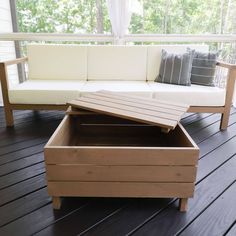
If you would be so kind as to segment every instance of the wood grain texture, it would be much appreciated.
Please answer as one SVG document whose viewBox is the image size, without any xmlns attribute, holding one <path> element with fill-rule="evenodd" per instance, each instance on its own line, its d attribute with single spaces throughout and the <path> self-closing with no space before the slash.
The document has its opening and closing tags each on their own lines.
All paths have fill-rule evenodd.
<svg viewBox="0 0 236 236">
<path fill-rule="evenodd" d="M 121 147 L 123 148 L 115 147 L 110 147 L 106 148 L 102 147 L 79 147 L 81 148 L 73 147 L 69 148 L 63 147 L 59 148 L 47 147 L 45 150 L 45 160 L 47 164 L 88 164 L 111 165 L 132 165 L 135 157 L 135 164 L 138 165 L 196 165 L 198 158 L 198 150 L 187 149 L 183 148 L 174 148 L 167 150 L 164 148 L 159 148 L 160 152 L 158 154 L 155 148 L 137 148 Z M 67 158 L 68 155 L 71 158 Z M 129 153 L 129 155 L 126 154 Z M 188 156 L 188 158 L 185 157 Z"/>
<path fill-rule="evenodd" d="M 203 107 L 199 106 L 190 106 L 190 109 L 189 107 L 188 112 L 203 113 L 223 113 L 224 111 L 224 106 L 220 107 L 211 107 L 207 106 Z"/>
<path fill-rule="evenodd" d="M 190 235 L 194 236 L 201 235 L 224 235 L 229 227 L 233 224 L 236 218 L 236 208 L 235 199 L 231 197 L 236 195 L 236 183 L 235 183 L 227 189 L 220 197 L 207 208 L 205 214 L 200 215 L 197 219 L 186 228 L 180 235 L 184 235 L 186 236 Z M 214 216 L 216 217 L 211 217 Z"/>
<path fill-rule="evenodd" d="M 170 129 L 174 129 L 184 113 L 185 113 L 190 106 L 180 104 L 172 103 L 174 104 L 156 101 L 155 99 L 138 97 L 126 95 L 122 93 L 117 94 L 116 92 L 100 91 L 91 94 L 83 95 L 75 100 L 69 102 L 68 104 L 75 108 L 78 108 L 99 113 L 132 120 L 149 124 L 151 124 Z M 147 105 L 147 109 L 143 107 Z M 150 105 L 153 105 L 151 109 Z"/>
<path fill-rule="evenodd" d="M 50 104 L 52 105 L 48 104 L 10 104 L 11 109 L 16 110 L 56 110 L 60 111 L 60 110 L 64 111 L 69 107 L 66 105 L 60 105 Z"/>
<path fill-rule="evenodd" d="M 191 183 L 195 181 L 196 175 L 196 166 L 112 166 L 82 165 L 46 165 L 47 175 L 47 179 L 50 181 L 98 181 L 106 181 L 113 182 L 111 181 L 137 182 L 135 181 L 144 182 L 189 182 Z"/>
<path fill-rule="evenodd" d="M 224 111 L 222 114 L 221 122 L 220 127 L 221 130 L 223 130 L 227 129 L 229 118 L 231 108 L 235 85 L 236 75 L 236 69 L 235 67 L 228 69 L 228 77 L 226 89 L 225 107 Z"/>
<path fill-rule="evenodd" d="M 93 104 L 89 102 L 86 102 L 78 100 L 73 100 L 67 104 L 72 105 L 75 107 L 80 108 L 81 108 L 102 114 L 110 115 L 126 119 L 128 119 L 136 121 L 154 125 L 157 125 L 161 127 L 166 127 L 172 129 L 174 129 L 177 124 L 177 121 L 169 120 L 152 116 L 142 113 L 135 112 L 112 107 L 108 107 L 101 105 L 97 104 Z"/>
<path fill-rule="evenodd" d="M 121 96 L 115 96 L 109 95 L 102 93 L 89 93 L 82 96 L 85 98 L 96 99 L 99 101 L 110 101 L 115 104 L 117 104 L 126 105 L 143 109 L 153 111 L 158 111 L 169 114 L 182 115 L 182 110 L 178 109 L 178 105 L 177 107 L 169 105 L 156 102 L 152 104 L 149 104 L 147 100 L 143 105 L 142 101 L 141 103 L 134 102 L 134 101 L 131 97 L 131 99 L 124 98 Z"/>
<path fill-rule="evenodd" d="M 231 227 L 233 228 L 230 228 L 226 235 L 227 236 L 235 236 L 236 234 L 236 221 L 233 226 Z"/>
<path fill-rule="evenodd" d="M 157 101 L 154 99 L 152 99 L 144 97 L 137 96 L 131 95 L 126 94 L 128 93 L 117 93 L 109 91 L 103 90 L 98 92 L 102 93 L 101 94 L 112 97 L 120 97 L 121 94 L 123 98 L 124 97 L 125 100 L 130 100 L 131 98 L 133 102 L 138 101 L 138 102 L 147 104 L 148 101 L 150 105 L 156 106 Z M 157 102 L 165 106 L 169 107 L 173 109 L 180 109 L 181 111 L 185 111 L 188 106 L 187 104 L 176 103 L 173 101 L 170 102 L 161 100 Z"/>
<path fill-rule="evenodd" d="M 193 195 L 194 183 L 162 183 L 126 182 L 82 182 L 58 182 L 48 181 L 48 189 L 49 195 L 54 196 L 66 196 L 97 197 L 182 197 L 180 198 L 192 197 Z"/>
<path fill-rule="evenodd" d="M 108 108 L 110 108 L 108 107 L 120 109 L 118 110 L 130 111 L 134 112 L 138 114 L 143 114 L 161 118 L 165 118 L 169 120 L 173 120 L 175 121 L 176 119 L 180 120 L 182 113 L 178 114 L 171 114 L 158 109 L 149 109 L 142 107 L 137 106 L 136 104 L 132 104 L 127 105 L 123 102 L 117 103 L 115 102 L 111 99 L 99 99 L 96 97 L 89 97 L 81 96 L 83 97 L 79 98 L 80 101 L 89 103 L 94 104 L 101 105 Z"/>
<path fill-rule="evenodd" d="M 8 81 L 8 77 L 6 65 L 4 63 L 0 63 L 0 77 L 3 100 L 4 108 L 5 113 L 6 125 L 10 127 L 14 125 L 13 115 L 12 108 L 11 110 L 10 105 L 8 93 L 9 88 Z"/>
</svg>

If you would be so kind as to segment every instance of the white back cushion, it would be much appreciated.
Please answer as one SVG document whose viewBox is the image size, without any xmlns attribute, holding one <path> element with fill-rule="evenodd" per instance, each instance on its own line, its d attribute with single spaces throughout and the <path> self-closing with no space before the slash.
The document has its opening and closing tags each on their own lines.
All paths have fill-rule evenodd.
<svg viewBox="0 0 236 236">
<path fill-rule="evenodd" d="M 162 45 L 148 46 L 147 65 L 147 80 L 150 81 L 154 81 L 157 76 L 158 75 L 161 61 L 162 48 L 163 49 L 170 53 L 175 53 L 177 54 L 186 52 L 187 48 L 195 49 L 195 50 L 203 52 L 208 52 L 208 48 L 209 49 L 207 45 L 193 45 L 187 44 L 189 45 Z"/>
<path fill-rule="evenodd" d="M 49 80 L 56 79 L 85 80 L 87 79 L 87 46 L 70 45 L 34 44 L 28 45 L 27 49 L 29 69 L 29 79 L 44 79 Z"/>
<path fill-rule="evenodd" d="M 88 80 L 122 80 L 145 81 L 146 79 L 147 46 L 89 46 L 88 49 Z"/>
</svg>

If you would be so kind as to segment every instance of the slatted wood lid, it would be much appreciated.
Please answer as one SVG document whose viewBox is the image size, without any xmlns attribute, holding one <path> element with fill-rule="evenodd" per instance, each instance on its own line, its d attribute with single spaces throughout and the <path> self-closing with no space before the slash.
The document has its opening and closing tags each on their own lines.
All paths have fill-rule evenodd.
<svg viewBox="0 0 236 236">
<path fill-rule="evenodd" d="M 129 95 L 122 93 L 106 91 L 97 91 L 99 92 L 87 93 L 82 95 L 82 96 L 75 100 L 70 101 L 67 105 L 71 105 L 73 108 L 77 108 L 85 110 L 122 118 L 144 123 L 159 126 L 163 128 L 170 129 L 174 129 L 180 120 L 183 114 L 188 110 L 189 106 L 185 104 L 183 104 L 161 101 L 154 99 L 150 98 L 146 98 L 135 96 Z"/>
</svg>

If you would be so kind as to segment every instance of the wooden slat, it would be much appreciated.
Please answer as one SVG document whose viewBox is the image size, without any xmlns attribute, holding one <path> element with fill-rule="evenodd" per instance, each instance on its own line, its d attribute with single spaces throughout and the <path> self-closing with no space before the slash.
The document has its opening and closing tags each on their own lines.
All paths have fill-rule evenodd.
<svg viewBox="0 0 236 236">
<path fill-rule="evenodd" d="M 58 145 L 63 145 L 69 139 L 70 139 L 69 135 L 70 129 L 69 122 L 70 124 L 70 118 L 69 116 L 65 116 L 53 134 L 48 141 L 46 146 L 49 145 L 53 145 L 55 142 Z"/>
<path fill-rule="evenodd" d="M 234 64 L 229 63 L 221 61 L 218 61 L 216 65 L 222 67 L 229 69 L 236 69 L 236 65 Z"/>
<path fill-rule="evenodd" d="M 135 165 L 196 165 L 198 160 L 199 150 L 196 148 L 166 148 L 130 147 L 74 147 L 46 147 L 44 151 L 46 164 L 84 164 L 107 165 L 133 165 L 135 161 Z"/>
<path fill-rule="evenodd" d="M 156 105 L 145 104 L 139 103 L 133 101 L 125 100 L 119 97 L 113 96 L 115 97 L 101 93 L 87 93 L 82 96 L 85 98 L 93 98 L 98 100 L 98 101 L 102 100 L 103 101 L 110 101 L 117 104 L 122 104 L 134 107 L 141 108 L 146 110 L 157 111 L 169 114 L 180 116 L 184 113 L 183 112 L 179 110 L 171 109 L 174 107 L 167 107 L 166 105 L 164 106 L 160 104 L 158 103 L 160 102 L 156 102 Z"/>
<path fill-rule="evenodd" d="M 87 93 L 83 95 L 85 96 L 89 94 L 96 94 L 102 97 L 117 99 L 127 102 L 132 102 L 133 104 L 137 103 L 141 104 L 145 106 L 147 105 L 150 106 L 150 105 L 154 107 L 152 108 L 163 108 L 167 109 L 172 110 L 172 109 L 176 111 L 182 112 L 187 109 L 184 107 L 175 106 L 174 104 L 164 104 L 155 99 L 150 98 L 146 98 L 134 96 L 128 96 L 127 94 L 125 97 L 123 93 L 117 93 L 105 91 L 98 91 L 100 92 L 92 93 Z"/>
<path fill-rule="evenodd" d="M 68 107 L 68 105 L 58 105 L 42 104 L 10 104 L 10 108 L 14 110 L 61 110 L 63 111 L 67 109 Z"/>
<path fill-rule="evenodd" d="M 136 121 L 143 122 L 148 124 L 157 125 L 159 126 L 168 128 L 173 129 L 177 126 L 177 121 L 162 119 L 164 118 L 159 118 L 148 115 L 145 115 L 130 111 L 121 110 L 117 108 L 114 108 L 106 107 L 102 105 L 92 104 L 88 102 L 84 102 L 79 100 L 74 100 L 68 103 L 74 107 L 81 108 L 92 111 L 100 113 L 127 119 L 130 119 Z"/>
<path fill-rule="evenodd" d="M 79 196 L 83 197 L 87 196 L 106 197 L 168 197 L 181 197 L 181 198 L 193 196 L 194 184 L 192 183 L 149 183 L 119 182 L 58 182 L 54 182 L 48 181 L 48 191 L 51 196 Z"/>
<path fill-rule="evenodd" d="M 135 101 L 144 102 L 148 102 L 148 103 L 153 105 L 157 105 L 157 103 L 162 104 L 167 107 L 169 106 L 173 108 L 174 109 L 178 108 L 176 109 L 184 110 L 190 106 L 186 104 L 174 103 L 176 102 L 170 102 L 159 100 L 154 99 L 150 98 L 143 97 L 131 95 L 129 95 L 126 93 L 117 93 L 104 90 L 97 92 L 101 94 L 105 94 L 107 95 L 119 97 L 122 96 L 122 98 L 131 99 L 135 102 Z"/>
<path fill-rule="evenodd" d="M 184 113 L 186 112 L 189 107 L 188 105 L 172 103 L 164 102 L 149 98 L 144 98 L 126 95 L 127 94 L 104 91 L 98 91 L 100 92 L 88 93 L 83 95 L 79 98 L 68 103 L 70 105 L 74 108 L 76 108 L 94 112 L 122 118 L 140 122 L 159 126 L 167 130 L 174 129 Z"/>
<path fill-rule="evenodd" d="M 196 166 L 109 166 L 87 165 L 46 165 L 47 175 L 47 179 L 50 181 L 99 181 L 111 181 L 130 182 L 134 181 L 149 182 L 194 182 L 196 177 Z"/>
<path fill-rule="evenodd" d="M 205 113 L 223 113 L 225 108 L 224 106 L 220 107 L 211 107 L 207 106 L 205 107 L 191 106 L 188 110 L 188 112 Z"/>
<path fill-rule="evenodd" d="M 26 57 L 22 57 L 24 58 L 19 58 L 7 61 L 3 62 L 4 64 L 8 66 L 21 63 L 24 62 L 25 62 L 29 59 Z"/>
<path fill-rule="evenodd" d="M 83 96 L 79 99 L 80 101 L 89 102 L 94 104 L 101 105 L 113 108 L 117 108 L 121 110 L 131 111 L 136 112 L 140 114 L 153 116 L 161 118 L 165 118 L 169 120 L 180 120 L 182 113 L 177 115 L 175 114 L 165 113 L 156 109 L 157 110 L 152 109 L 154 110 L 145 109 L 143 106 L 142 108 L 135 106 L 135 104 L 130 105 L 132 104 L 127 105 L 124 103 L 116 103 L 111 99 L 105 100 L 107 99 L 100 99 L 95 97 L 93 98 Z"/>
</svg>

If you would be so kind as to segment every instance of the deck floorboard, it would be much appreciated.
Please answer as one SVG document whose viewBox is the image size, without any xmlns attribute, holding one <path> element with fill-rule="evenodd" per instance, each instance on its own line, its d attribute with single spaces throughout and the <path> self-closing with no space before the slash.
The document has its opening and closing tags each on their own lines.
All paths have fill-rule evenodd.
<svg viewBox="0 0 236 236">
<path fill-rule="evenodd" d="M 0 107 L 0 235 L 8 236 L 43 235 L 106 235 L 112 236 L 127 235 L 202 235 L 225 235 L 229 236 L 236 235 L 236 207 L 235 203 L 236 183 L 236 109 L 232 107 L 228 130 L 223 132 L 219 131 L 220 114 L 185 114 L 181 122 L 200 148 L 200 155 L 195 194 L 194 198 L 189 200 L 189 209 L 187 213 L 182 213 L 177 210 L 178 199 L 134 199 L 130 198 L 124 199 L 112 198 L 64 198 L 61 210 L 53 212 L 51 198 L 47 195 L 43 149 L 45 144 L 62 119 L 64 113 L 55 111 L 36 112 L 28 111 L 14 111 L 15 121 L 15 128 L 5 128 L 4 111 Z"/>
</svg>

